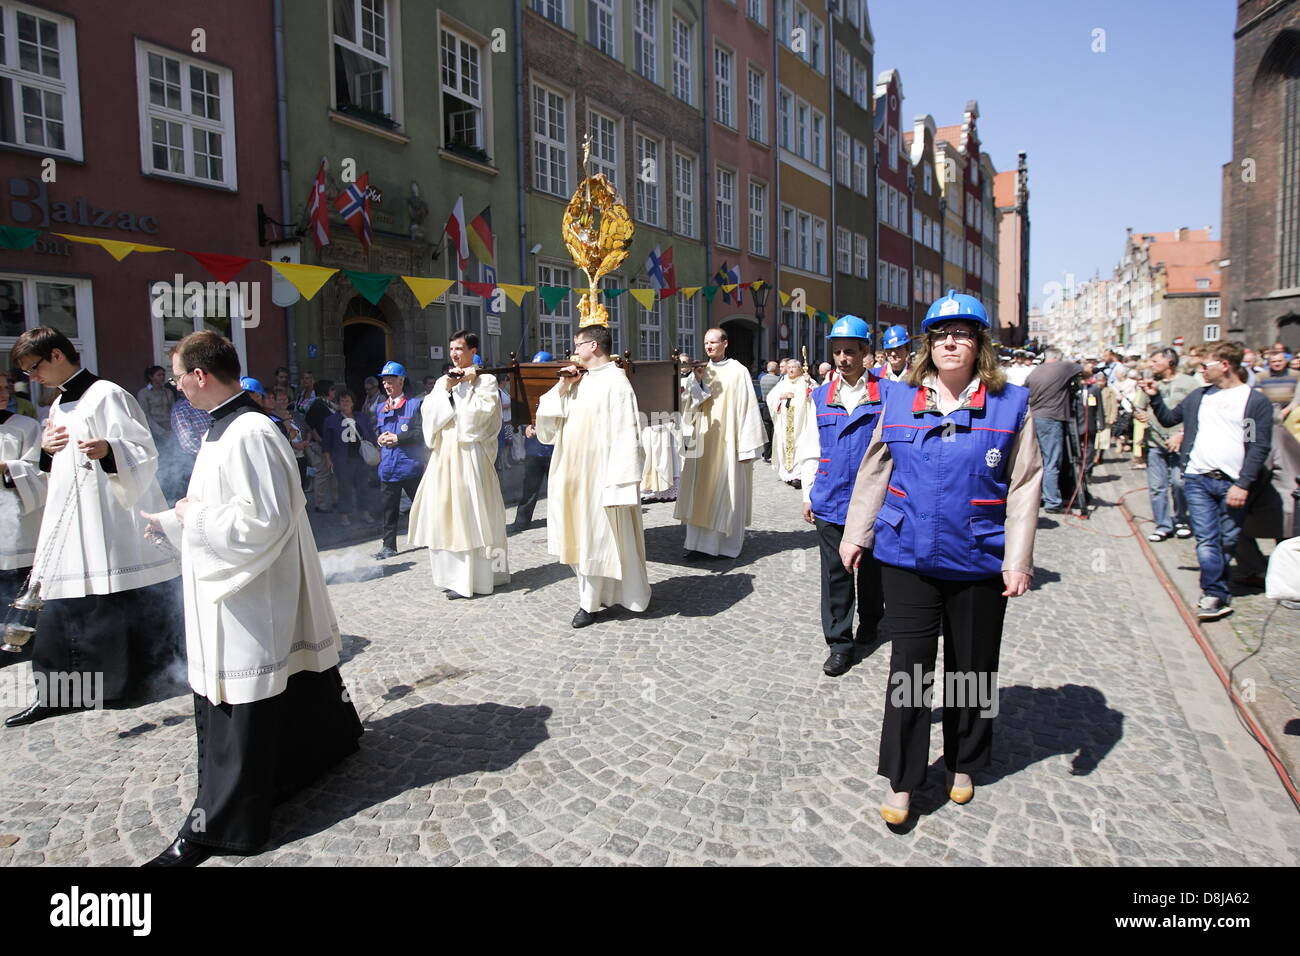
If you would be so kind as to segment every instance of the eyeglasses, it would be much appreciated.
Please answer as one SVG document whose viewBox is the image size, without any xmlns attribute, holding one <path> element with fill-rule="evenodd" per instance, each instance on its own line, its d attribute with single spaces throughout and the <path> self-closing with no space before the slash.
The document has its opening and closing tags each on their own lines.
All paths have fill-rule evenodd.
<svg viewBox="0 0 1300 956">
<path fill-rule="evenodd" d="M 582 340 L 575 343 L 575 349 L 583 345 L 595 344 L 596 340 Z"/>
<path fill-rule="evenodd" d="M 19 365 L 19 370 L 23 375 L 25 377 L 29 377 L 40 365 L 46 361 L 44 358 L 38 358 L 38 360 L 31 366 L 27 368 L 23 368 Z"/>
<path fill-rule="evenodd" d="M 976 338 L 976 332 L 962 328 L 931 329 L 928 334 L 931 345 L 937 345 L 943 343 L 949 336 L 957 345 L 972 345 Z"/>
<path fill-rule="evenodd" d="M 193 369 L 190 369 L 178 376 L 174 376 L 166 380 L 168 384 L 178 388 L 180 387 L 180 383 L 186 375 L 191 374 L 197 370 Z"/>
<path fill-rule="evenodd" d="M 1212 361 L 1201 362 L 1198 367 L 1201 369 L 1208 369 L 1217 367 L 1223 364 L 1220 360 L 1210 360 Z"/>
</svg>

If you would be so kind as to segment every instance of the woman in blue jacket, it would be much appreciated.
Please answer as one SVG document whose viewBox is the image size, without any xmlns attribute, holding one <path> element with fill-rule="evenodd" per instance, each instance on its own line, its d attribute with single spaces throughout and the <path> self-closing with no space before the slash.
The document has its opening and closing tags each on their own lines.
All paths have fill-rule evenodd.
<svg viewBox="0 0 1300 956">
<path fill-rule="evenodd" d="M 931 306 L 922 324 L 923 338 L 911 374 L 890 391 L 856 478 L 840 551 L 845 568 L 853 569 L 868 547 L 881 565 L 885 612 L 882 629 L 892 640 L 891 667 L 882 731 L 878 772 L 890 781 L 880 809 L 885 822 L 896 825 L 906 821 L 911 793 L 923 783 L 929 762 L 930 713 L 939 633 L 944 635 L 943 734 L 948 793 L 953 802 L 966 803 L 973 797 L 972 775 L 988 764 L 998 703 L 996 677 L 1006 599 L 1024 594 L 1030 585 L 1042 466 L 1025 388 L 1008 384 L 999 365 L 985 310 L 976 297 L 950 292 Z"/>
</svg>

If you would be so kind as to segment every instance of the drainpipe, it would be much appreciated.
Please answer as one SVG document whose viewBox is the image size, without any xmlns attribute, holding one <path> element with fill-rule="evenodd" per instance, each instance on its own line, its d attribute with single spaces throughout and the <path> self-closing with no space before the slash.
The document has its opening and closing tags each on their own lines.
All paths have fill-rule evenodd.
<svg viewBox="0 0 1300 956">
<path fill-rule="evenodd" d="M 287 91 L 283 12 L 283 0 L 274 0 L 273 7 L 275 70 L 277 105 L 279 180 L 281 201 L 280 208 L 280 220 L 286 223 L 290 222 L 291 211 L 287 124 Z M 287 357 L 291 380 L 297 377 L 297 361 L 294 306 L 288 306 L 284 308 L 285 316 Z"/>
<path fill-rule="evenodd" d="M 525 180 L 526 171 L 525 158 L 525 136 L 522 131 L 517 138 L 517 211 L 519 223 L 519 234 L 518 239 L 520 268 L 527 270 L 526 209 Z M 522 0 L 514 2 L 515 70 L 515 92 L 517 121 L 522 124 L 524 116 L 524 83 L 522 25 Z M 526 310 L 521 308 L 521 335 L 518 357 L 521 362 L 530 358 L 528 347 L 529 318 Z M 532 298 L 532 308 L 535 315 L 539 296 L 534 294 Z"/>
<path fill-rule="evenodd" d="M 712 82 L 707 79 L 702 85 L 702 106 L 701 187 L 700 222 L 705 258 L 705 285 L 712 285 L 712 247 L 709 232 L 711 203 L 708 198 L 711 194 L 712 174 L 709 163 L 710 121 L 710 109 Z M 708 10 L 710 0 L 702 0 L 701 7 L 702 67 L 700 74 L 702 79 L 712 77 L 713 63 L 710 53 L 710 42 L 708 24 Z M 712 300 L 706 300 L 706 328 L 712 326 Z"/>
<path fill-rule="evenodd" d="M 780 47 L 777 34 L 776 11 L 773 7 L 772 43 L 773 59 L 773 82 L 771 104 L 772 113 L 777 122 L 773 124 L 774 198 L 772 212 L 774 256 L 775 269 L 772 291 L 776 292 L 776 300 L 770 300 L 777 317 L 775 326 L 778 331 L 777 343 L 779 343 L 779 326 L 785 319 L 780 298 L 779 280 L 782 264 L 781 228 L 782 224 L 780 134 L 779 114 L 780 102 Z M 790 331 L 789 341 L 793 357 L 799 358 L 800 354 L 794 339 L 795 324 Z"/>
<path fill-rule="evenodd" d="M 838 260 L 837 207 L 836 198 L 837 182 L 835 164 L 832 158 L 836 147 L 836 92 L 834 82 L 834 15 L 831 9 L 831 4 L 827 2 L 828 25 L 827 36 L 828 48 L 824 50 L 829 101 L 829 142 L 823 144 L 823 156 L 832 160 L 828 165 L 831 173 L 830 180 L 831 209 L 829 230 L 826 249 L 832 289 L 832 312 L 837 315 L 841 313 L 838 297 Z M 850 255 L 852 255 L 852 239 L 850 239 Z"/>
</svg>

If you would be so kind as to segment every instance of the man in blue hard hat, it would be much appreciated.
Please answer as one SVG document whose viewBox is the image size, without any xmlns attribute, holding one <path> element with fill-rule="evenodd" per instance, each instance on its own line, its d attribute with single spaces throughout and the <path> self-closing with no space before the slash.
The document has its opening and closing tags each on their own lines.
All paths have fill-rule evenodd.
<svg viewBox="0 0 1300 956">
<path fill-rule="evenodd" d="M 532 516 L 548 473 L 554 446 L 540 441 L 537 437 L 536 426 L 530 423 L 525 426 L 525 469 L 522 488 L 522 496 L 516 511 L 515 519 L 508 528 L 509 533 L 517 533 L 528 529 L 532 522 Z M 534 363 L 555 361 L 553 355 L 547 351 L 539 351 L 531 358 Z"/>
<path fill-rule="evenodd" d="M 853 573 L 844 568 L 839 553 L 848 508 L 856 477 L 890 386 L 867 369 L 870 330 L 864 319 L 849 315 L 838 319 L 827 336 L 836 374 L 812 392 L 813 413 L 807 416 L 796 442 L 803 494 L 803 518 L 817 529 L 821 567 L 821 612 L 824 635 L 830 652 L 822 669 L 827 676 L 840 676 L 852 666 L 854 649 L 873 643 L 883 611 L 880 566 L 868 552 Z M 858 624 L 853 626 L 856 605 Z"/>
<path fill-rule="evenodd" d="M 396 540 L 402 491 L 414 500 L 423 473 L 425 448 L 419 399 L 405 395 L 406 369 L 397 361 L 388 361 L 380 371 L 382 387 L 387 399 L 378 410 L 377 442 L 380 447 L 380 462 L 378 470 L 383 506 L 383 547 L 374 557 L 381 560 L 397 555 Z"/>
<path fill-rule="evenodd" d="M 888 328 L 882 338 L 881 346 L 885 356 L 885 363 L 872 371 L 877 377 L 894 381 L 903 380 L 910 371 L 910 338 L 907 326 L 895 325 Z"/>
</svg>

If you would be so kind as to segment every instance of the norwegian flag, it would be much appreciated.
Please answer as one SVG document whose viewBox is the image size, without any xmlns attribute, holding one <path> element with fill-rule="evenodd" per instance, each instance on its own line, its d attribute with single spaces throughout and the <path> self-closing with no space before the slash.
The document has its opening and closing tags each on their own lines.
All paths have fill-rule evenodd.
<svg viewBox="0 0 1300 956">
<path fill-rule="evenodd" d="M 348 185 L 346 189 L 335 201 L 335 205 L 367 251 L 371 245 L 372 233 L 368 194 L 368 172 L 363 174 L 353 183 Z"/>
<path fill-rule="evenodd" d="M 325 192 L 325 162 L 323 159 L 314 182 L 309 207 L 313 238 L 318 249 L 330 243 L 329 224 L 329 215 Z"/>
</svg>

